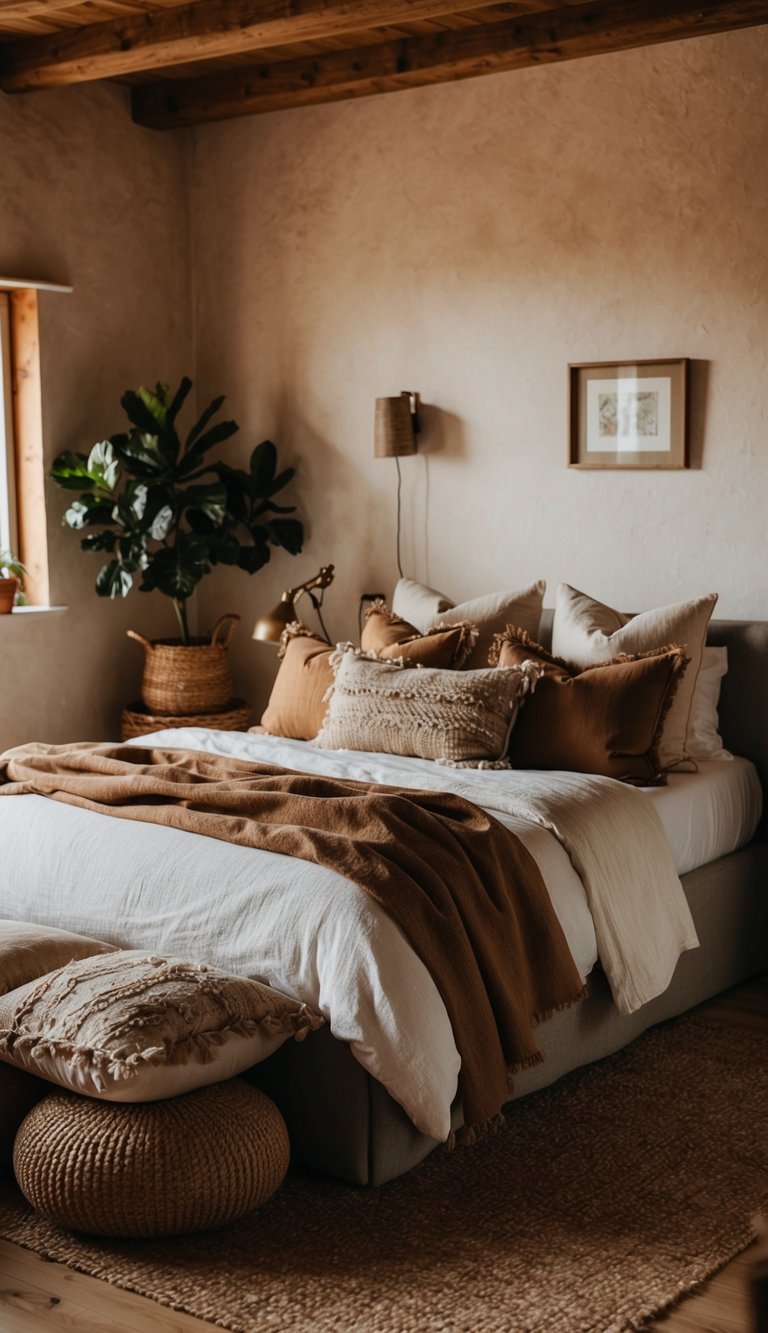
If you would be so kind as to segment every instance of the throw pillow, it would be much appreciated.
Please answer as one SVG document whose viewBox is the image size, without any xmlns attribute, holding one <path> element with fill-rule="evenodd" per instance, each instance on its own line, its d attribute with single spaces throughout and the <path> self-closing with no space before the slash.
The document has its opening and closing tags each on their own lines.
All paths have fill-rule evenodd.
<svg viewBox="0 0 768 1333">
<path fill-rule="evenodd" d="M 395 587 L 392 602 L 393 612 L 415 626 L 419 632 L 424 633 L 431 624 L 437 615 L 452 608 L 454 604 L 447 596 L 427 586 L 408 578 L 400 578 Z"/>
<path fill-rule="evenodd" d="M 385 660 L 401 659 L 409 665 L 418 665 L 443 669 L 455 669 L 462 666 L 472 651 L 477 638 L 477 629 L 468 622 L 461 622 L 422 634 L 411 624 L 389 610 L 383 601 L 377 601 L 368 609 L 361 639 L 361 647 L 364 652 Z"/>
<path fill-rule="evenodd" d="M 690 660 L 690 664 L 676 694 L 665 722 L 659 748 L 661 766 L 668 769 L 683 765 L 690 760 L 688 732 L 692 702 L 700 669 L 707 628 L 718 597 L 714 594 L 631 616 L 614 610 L 566 584 L 558 588 L 554 618 L 552 648 L 554 654 L 582 668 L 609 661 L 621 653 L 638 654 L 653 650 L 670 643 L 680 644 Z"/>
<path fill-rule="evenodd" d="M 694 760 L 717 760 L 732 761 L 733 755 L 725 749 L 719 731 L 718 705 L 722 681 L 728 669 L 727 647 L 704 647 L 701 666 L 692 703 L 688 732 L 688 755 Z"/>
<path fill-rule="evenodd" d="M 307 1006 L 254 980 L 138 950 L 123 950 L 69 964 L 0 998 L 0 1059 L 74 1091 L 114 1102 L 151 1101 L 181 1094 L 194 1088 L 228 1079 L 268 1056 L 291 1036 L 301 1038 L 325 1020 Z"/>
<path fill-rule="evenodd" d="M 505 591 L 490 593 L 456 605 L 449 604 L 449 609 L 441 609 L 427 597 L 438 598 L 442 596 L 411 581 L 400 580 L 396 587 L 393 602 L 393 611 L 413 623 L 420 632 L 442 628 L 458 621 L 469 621 L 478 628 L 478 636 L 472 651 L 464 665 L 468 669 L 486 668 L 488 664 L 488 656 L 495 634 L 502 631 L 507 624 L 515 624 L 534 636 L 538 634 L 544 594 L 546 587 L 545 581 L 539 581 L 522 590 L 511 592 Z M 419 618 L 419 608 L 412 600 L 415 588 L 421 590 L 423 612 L 429 607 L 428 619 Z M 405 582 L 411 584 L 404 598 L 401 594 L 401 585 Z M 412 605 L 415 614 L 406 614 L 405 604 Z"/>
<path fill-rule="evenodd" d="M 325 696 L 333 684 L 333 672 L 330 665 L 332 649 L 325 641 L 316 637 L 309 631 L 294 625 L 287 628 L 280 648 L 281 662 L 266 709 L 261 719 L 261 728 L 271 734 L 289 738 L 307 740 L 313 738 L 321 727 L 327 706 Z"/>
<path fill-rule="evenodd" d="M 613 661 L 583 670 L 550 654 L 523 632 L 510 627 L 497 638 L 492 656 L 501 668 L 520 665 L 532 659 L 541 673 L 535 691 L 521 711 L 510 740 L 509 758 L 517 769 L 557 769 L 603 775 L 637 785 L 652 785 L 663 782 L 657 753 L 664 720 L 688 661 L 678 646 L 636 656 L 623 655 Z"/>
<path fill-rule="evenodd" d="M 13 920 L 0 919 L 0 996 L 73 960 L 114 951 L 114 946 L 91 938 L 52 927 Z"/>
<path fill-rule="evenodd" d="M 430 668 L 412 669 L 393 663 L 367 658 L 350 646 L 341 648 L 334 658 L 335 684 L 325 723 L 313 744 L 330 749 L 350 749 L 421 757 L 458 767 L 509 766 L 505 758 L 509 736 L 522 698 L 535 683 L 539 670 L 529 663 L 501 671 L 488 669 L 460 672 Z"/>
</svg>

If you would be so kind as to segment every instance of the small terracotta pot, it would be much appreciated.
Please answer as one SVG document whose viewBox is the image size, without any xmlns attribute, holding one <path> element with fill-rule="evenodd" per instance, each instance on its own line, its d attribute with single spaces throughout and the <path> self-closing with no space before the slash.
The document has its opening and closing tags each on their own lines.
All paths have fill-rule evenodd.
<svg viewBox="0 0 768 1333">
<path fill-rule="evenodd" d="M 14 605 L 15 596 L 19 585 L 19 580 L 15 577 L 0 578 L 0 614 L 10 613 Z"/>
</svg>

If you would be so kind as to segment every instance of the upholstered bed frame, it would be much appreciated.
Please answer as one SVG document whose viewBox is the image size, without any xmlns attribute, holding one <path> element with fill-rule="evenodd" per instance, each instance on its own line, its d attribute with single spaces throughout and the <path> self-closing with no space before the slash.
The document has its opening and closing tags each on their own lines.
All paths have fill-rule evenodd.
<svg viewBox="0 0 768 1333">
<path fill-rule="evenodd" d="M 750 845 L 681 877 L 702 946 L 682 956 L 668 991 L 630 1016 L 620 1016 L 613 1006 L 606 983 L 598 967 L 589 978 L 589 999 L 541 1026 L 539 1036 L 545 1062 L 516 1078 L 515 1097 L 537 1091 L 573 1069 L 617 1051 L 649 1027 L 682 1012 L 746 978 L 768 968 L 768 818 Z M 287 1119 L 295 1156 L 304 1163 L 358 1184 L 378 1186 L 412 1168 L 437 1145 L 417 1131 L 403 1110 L 324 1027 L 299 1044 L 287 1043 L 272 1058 L 250 1072 L 254 1081 L 274 1098 Z M 768 792 L 768 622 L 714 621 L 707 642 L 728 648 L 729 670 L 723 682 L 719 709 L 722 737 L 727 748 L 754 761 L 764 788 Z M 551 630 L 551 614 L 546 612 L 541 636 L 546 639 Z M 454 1129 L 463 1123 L 458 1102 L 453 1109 Z"/>
</svg>

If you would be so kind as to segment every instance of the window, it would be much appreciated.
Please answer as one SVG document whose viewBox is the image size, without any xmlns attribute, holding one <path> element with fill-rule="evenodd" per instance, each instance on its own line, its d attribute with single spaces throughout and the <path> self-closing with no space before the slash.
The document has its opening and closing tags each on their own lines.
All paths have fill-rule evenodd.
<svg viewBox="0 0 768 1333">
<path fill-rule="evenodd" d="M 25 590 L 27 601 L 33 606 L 49 605 L 49 590 L 43 442 L 38 292 L 70 292 L 71 288 L 45 282 L 25 281 L 0 277 L 0 547 L 8 548 L 26 565 Z"/>
<path fill-rule="evenodd" d="M 0 549 L 17 552 L 16 498 L 12 401 L 11 330 L 10 298 L 7 292 L 0 292 Z"/>
</svg>

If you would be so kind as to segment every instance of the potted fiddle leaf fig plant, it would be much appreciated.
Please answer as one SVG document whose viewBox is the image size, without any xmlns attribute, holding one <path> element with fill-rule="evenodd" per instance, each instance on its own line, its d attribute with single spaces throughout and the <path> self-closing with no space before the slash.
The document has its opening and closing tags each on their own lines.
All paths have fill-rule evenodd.
<svg viewBox="0 0 768 1333">
<path fill-rule="evenodd" d="M 131 428 L 94 444 L 89 453 L 62 452 L 55 460 L 49 475 L 63 489 L 80 492 L 63 515 L 63 524 L 82 533 L 81 548 L 108 556 L 96 577 L 96 592 L 103 597 L 127 596 L 136 583 L 142 592 L 158 590 L 172 600 L 181 636 L 176 640 L 159 640 L 154 644 L 134 633 L 149 649 L 176 648 L 171 672 L 176 675 L 189 654 L 179 656 L 178 649 L 199 650 L 202 641 L 190 638 L 187 602 L 203 578 L 218 564 L 254 573 L 269 561 L 272 546 L 297 554 L 302 550 L 303 527 L 292 506 L 281 505 L 275 498 L 295 475 L 293 467 L 278 470 L 276 446 L 267 439 L 253 448 L 247 468 L 238 468 L 212 455 L 215 448 L 238 432 L 234 420 L 214 420 L 224 400 L 222 395 L 211 402 L 185 436 L 178 433 L 178 416 L 193 384 L 186 376 L 173 394 L 166 384 L 126 391 L 120 401 Z M 211 642 L 203 641 L 208 650 L 224 651 L 215 634 Z M 177 712 L 185 710 L 168 706 L 156 711 Z M 182 688 L 179 702 L 189 701 Z"/>
<path fill-rule="evenodd" d="M 14 604 L 23 604 L 25 600 L 23 592 L 23 579 L 27 571 L 24 565 L 9 551 L 0 549 L 0 614 L 8 613 L 12 611 Z"/>
</svg>

